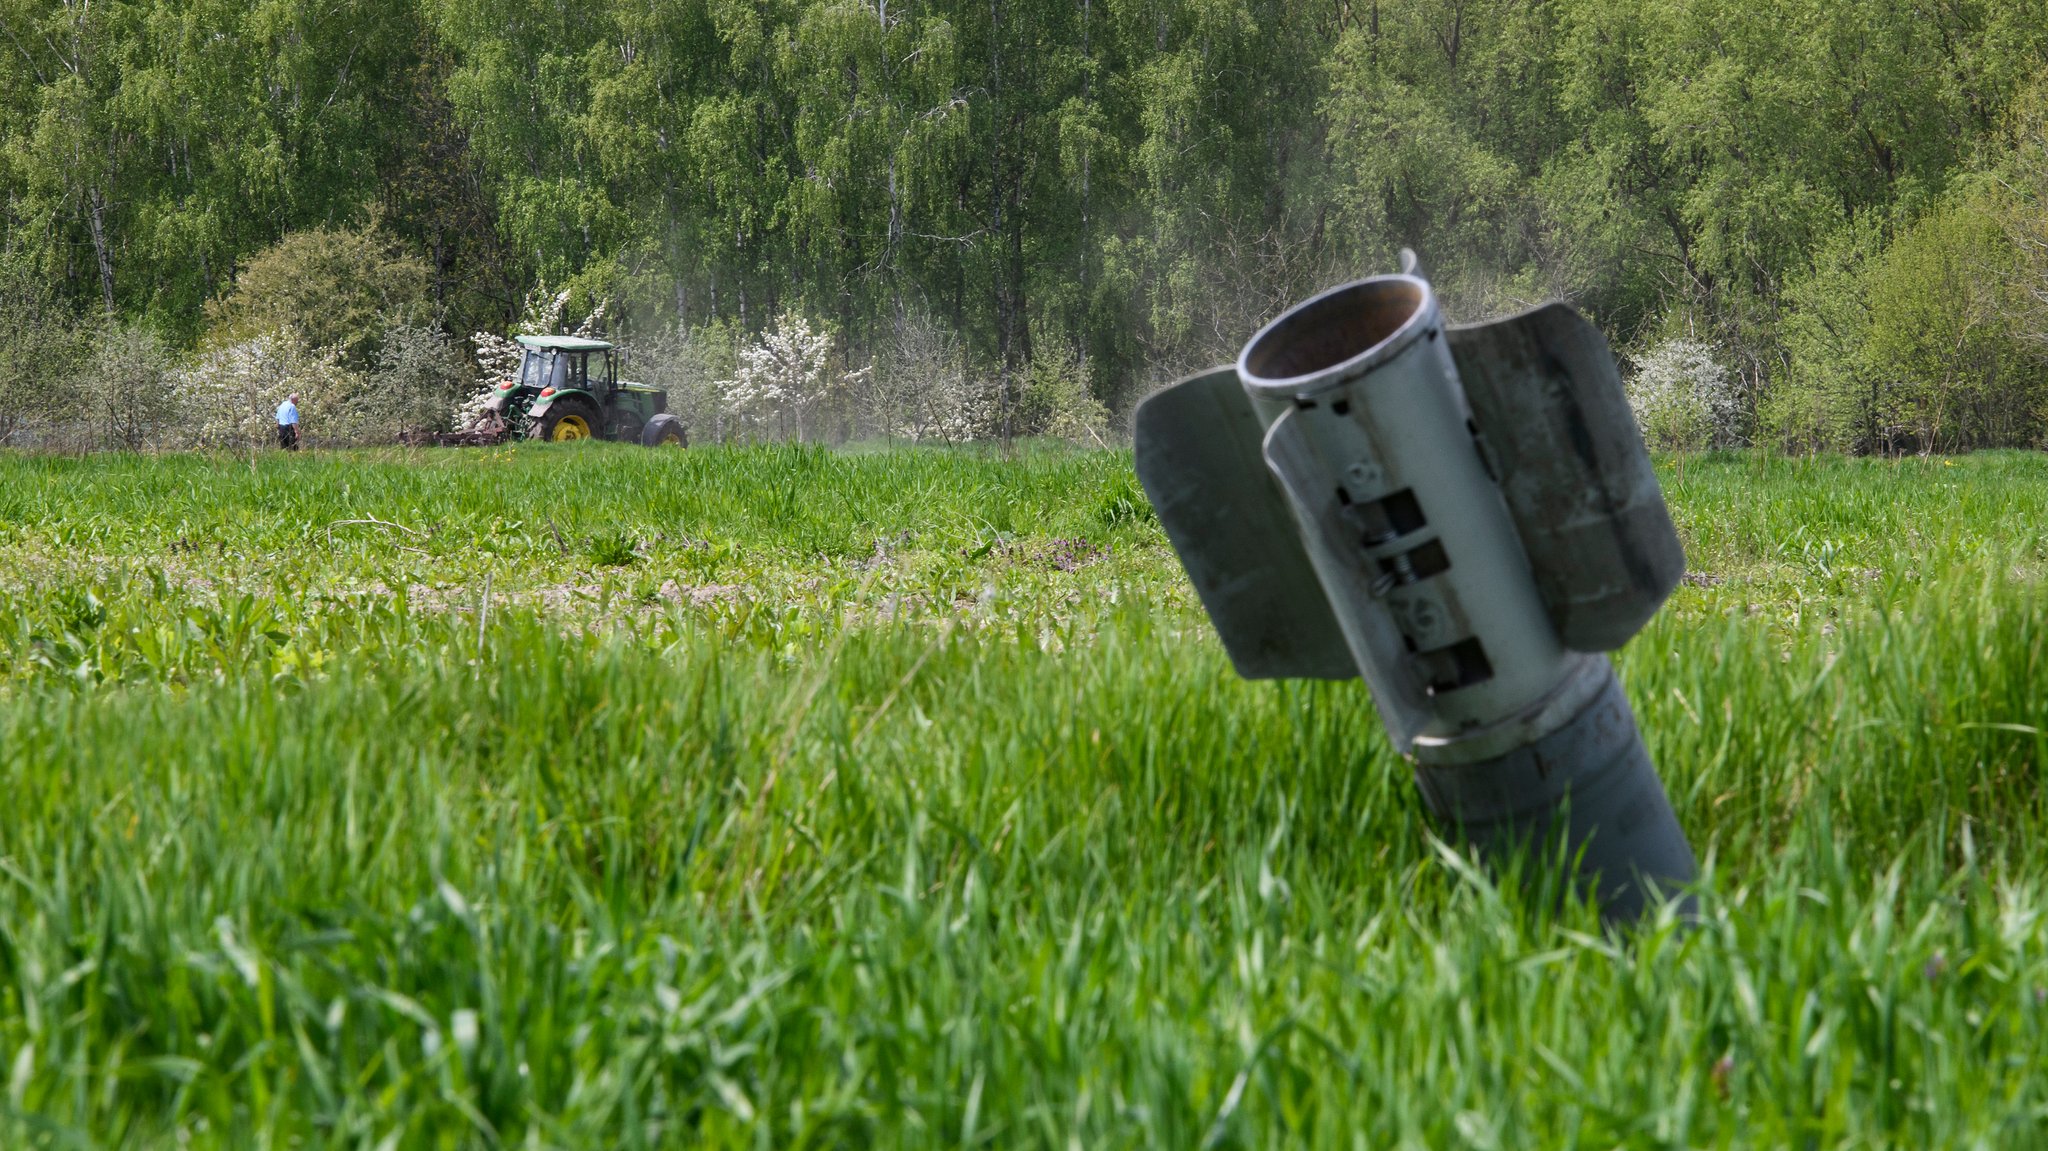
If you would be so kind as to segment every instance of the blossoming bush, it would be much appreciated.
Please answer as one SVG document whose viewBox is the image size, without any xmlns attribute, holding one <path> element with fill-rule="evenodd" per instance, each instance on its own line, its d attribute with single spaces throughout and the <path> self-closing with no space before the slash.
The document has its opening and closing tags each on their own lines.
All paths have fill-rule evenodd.
<svg viewBox="0 0 2048 1151">
<path fill-rule="evenodd" d="M 963 442 L 996 433 L 992 416 L 998 406 L 989 385 L 971 374 L 963 350 L 951 331 L 920 312 L 900 316 L 888 345 L 880 352 L 857 394 L 858 413 L 866 428 L 887 437 L 921 441 Z"/>
<path fill-rule="evenodd" d="M 950 442 L 1018 436 L 1048 436 L 1102 443 L 1110 413 L 1090 392 L 1090 363 L 1056 342 L 1045 344 L 1039 356 L 1004 379 L 974 371 L 954 334 L 922 313 L 906 313 L 866 364 L 849 368 L 832 332 L 794 310 L 784 310 L 768 329 L 749 339 L 727 320 L 674 328 L 629 341 L 620 376 L 660 388 L 697 442 L 792 439 L 835 440 L 859 436 Z M 514 338 L 481 331 L 471 337 L 477 371 L 472 395 L 451 413 L 457 434 L 494 433 L 494 416 L 485 407 L 499 382 L 515 373 L 522 351 Z M 569 292 L 550 295 L 538 289 L 529 296 L 518 334 L 561 332 Z M 591 338 L 601 333 L 606 311 L 602 304 L 570 333 Z"/>
<path fill-rule="evenodd" d="M 716 382 L 717 389 L 741 433 L 752 438 L 814 438 L 822 429 L 824 406 L 834 385 L 850 387 L 860 383 L 861 373 L 843 373 L 835 380 L 829 369 L 833 340 L 828 332 L 813 328 L 807 319 L 792 311 L 783 311 L 772 328 L 740 347 L 733 377 Z"/>
<path fill-rule="evenodd" d="M 335 351 L 316 351 L 283 330 L 269 330 L 203 354 L 178 374 L 179 446 L 244 451 L 276 440 L 275 408 L 288 395 L 298 392 L 307 443 L 351 442 L 362 437 L 365 412 L 362 377 L 343 368 Z"/>
<path fill-rule="evenodd" d="M 82 418 L 93 446 L 117 450 L 138 451 L 160 445 L 178 429 L 181 415 L 177 376 L 171 351 L 157 334 L 139 325 L 109 325 L 98 332 L 82 369 L 79 390 Z"/>
<path fill-rule="evenodd" d="M 1694 450 L 1731 446 L 1741 442 L 1742 408 L 1733 375 L 1715 359 L 1712 347 L 1702 342 L 1682 337 L 1664 340 L 1634 361 L 1635 370 L 1625 383 L 1629 401 L 1649 446 L 1670 450 Z"/>
<path fill-rule="evenodd" d="M 433 327 L 403 325 L 387 329 L 355 408 L 364 423 L 363 430 L 374 438 L 412 439 L 437 434 L 449 428 L 451 403 L 464 389 L 467 366 L 445 333 Z"/>
</svg>

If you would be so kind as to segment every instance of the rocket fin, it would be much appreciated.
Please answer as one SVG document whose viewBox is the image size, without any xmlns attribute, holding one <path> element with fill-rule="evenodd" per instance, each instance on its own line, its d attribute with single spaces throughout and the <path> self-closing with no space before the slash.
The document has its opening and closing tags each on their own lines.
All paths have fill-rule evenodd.
<svg viewBox="0 0 2048 1151">
<path fill-rule="evenodd" d="M 1299 526 L 1261 452 L 1265 429 L 1231 366 L 1189 377 L 1143 400 L 1134 416 L 1135 459 L 1139 479 L 1239 674 L 1246 678 L 1356 679 L 1357 667 L 1302 543 Z"/>
<path fill-rule="evenodd" d="M 1607 343 L 1598 329 L 1567 304 L 1553 302 L 1514 316 L 1449 330 L 1448 338 L 1462 384 L 1551 617 L 1566 646 L 1585 652 L 1613 650 L 1637 632 L 1676 586 L 1684 570 L 1684 556 Z"/>
</svg>

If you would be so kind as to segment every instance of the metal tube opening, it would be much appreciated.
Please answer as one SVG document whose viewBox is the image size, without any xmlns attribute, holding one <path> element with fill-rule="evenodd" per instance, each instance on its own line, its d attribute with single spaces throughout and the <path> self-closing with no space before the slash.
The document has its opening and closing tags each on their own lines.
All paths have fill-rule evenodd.
<svg viewBox="0 0 2048 1151">
<path fill-rule="evenodd" d="M 1427 324 L 1417 322 L 1434 310 L 1427 283 L 1410 276 L 1380 276 L 1345 285 L 1303 302 L 1264 328 L 1245 348 L 1240 361 L 1240 374 L 1253 387 L 1333 383 L 1382 361 L 1417 336 Z M 1308 381 L 1327 372 L 1332 379 Z M 1337 374 L 1329 371 L 1340 366 L 1349 369 Z"/>
</svg>

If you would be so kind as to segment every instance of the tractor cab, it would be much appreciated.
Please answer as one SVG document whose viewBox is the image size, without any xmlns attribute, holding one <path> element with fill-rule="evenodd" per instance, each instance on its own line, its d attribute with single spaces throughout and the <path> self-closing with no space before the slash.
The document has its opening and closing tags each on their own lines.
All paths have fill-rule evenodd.
<svg viewBox="0 0 2048 1151">
<path fill-rule="evenodd" d="M 607 341 L 579 337 L 522 335 L 515 338 L 523 353 L 513 376 L 501 382 L 489 405 L 510 423 L 523 423 L 526 437 L 561 442 L 591 438 L 636 439 L 651 446 L 683 446 L 685 438 L 681 422 L 666 410 L 666 393 L 660 389 L 618 380 L 618 349 Z"/>
<path fill-rule="evenodd" d="M 516 375 L 517 386 L 536 391 L 546 387 L 586 389 L 586 382 L 593 379 L 609 383 L 608 359 L 612 353 L 609 347 L 587 349 L 548 346 L 535 337 L 519 337 L 524 351 Z"/>
</svg>

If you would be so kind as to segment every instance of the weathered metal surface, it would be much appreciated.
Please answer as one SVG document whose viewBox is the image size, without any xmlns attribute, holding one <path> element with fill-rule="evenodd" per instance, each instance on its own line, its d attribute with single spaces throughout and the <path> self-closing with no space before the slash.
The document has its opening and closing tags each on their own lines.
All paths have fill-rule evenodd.
<svg viewBox="0 0 2048 1151">
<path fill-rule="evenodd" d="M 1510 721 L 1550 699 L 1575 662 L 1555 631 L 1501 490 L 1474 445 L 1471 416 L 1444 333 L 1440 307 L 1428 282 L 1412 276 L 1375 276 L 1330 289 L 1286 312 L 1247 343 L 1237 367 L 1248 395 L 1287 399 L 1288 408 L 1269 430 L 1264 452 L 1307 531 L 1307 548 L 1397 749 L 1408 751 L 1414 739 L 1451 739 Z M 1441 614 L 1410 615 L 1390 597 L 1401 588 L 1457 607 L 1463 619 L 1456 630 L 1411 626 L 1449 623 Z"/>
<path fill-rule="evenodd" d="M 1636 919 L 1647 909 L 1653 889 L 1669 897 L 1696 878 L 1696 860 L 1642 741 L 1627 700 L 1610 665 L 1598 668 L 1599 686 L 1589 703 L 1567 724 L 1540 739 L 1488 760 L 1454 765 L 1418 764 L 1415 775 L 1429 809 L 1496 863 L 1509 851 L 1524 850 L 1578 864 L 1578 886 L 1597 897 L 1603 917 L 1612 923 Z"/>
<path fill-rule="evenodd" d="M 1301 530 L 1260 450 L 1265 431 L 1232 367 L 1221 367 L 1181 381 L 1145 399 L 1134 413 L 1134 446 L 1138 476 L 1240 676 L 1247 678 L 1353 679 L 1359 672 L 1302 543 Z"/>
<path fill-rule="evenodd" d="M 1309 418 L 1318 412 L 1290 406 L 1271 424 L 1263 448 L 1264 457 L 1303 529 L 1300 543 L 1320 583 L 1336 626 L 1362 675 L 1393 745 L 1402 752 L 1438 716 L 1421 670 L 1411 662 L 1399 623 L 1386 606 L 1380 565 L 1354 545 L 1360 533 L 1346 530 L 1345 507 L 1336 499 L 1327 445 L 1316 433 L 1334 430 L 1328 425 L 1318 428 Z M 1363 428 L 1335 428 L 1364 436 Z"/>
<path fill-rule="evenodd" d="M 1551 303 L 1506 319 L 1449 330 L 1449 344 L 1488 459 L 1497 476 L 1553 624 L 1567 647 L 1586 652 L 1613 650 L 1638 632 L 1677 584 L 1684 572 L 1684 556 L 1606 342 L 1599 330 L 1566 304 Z"/>
</svg>

